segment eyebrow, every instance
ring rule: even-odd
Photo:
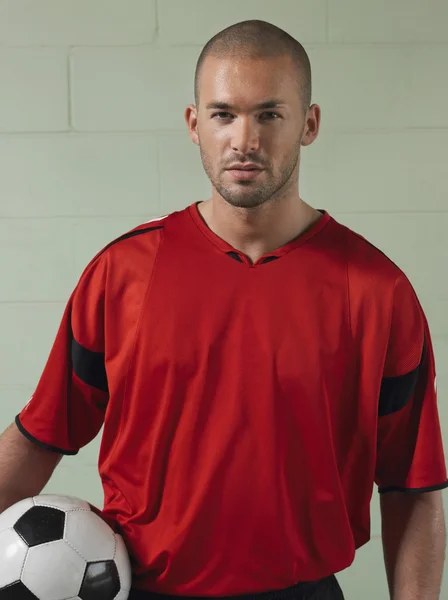
[[[253,108],[257,110],[278,108],[287,105],[285,101],[278,99],[273,99],[257,104]],[[236,107],[230,104],[223,102],[213,101],[206,104],[206,109],[210,109],[231,110],[235,109]]]

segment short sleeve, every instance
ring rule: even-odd
[[[407,278],[401,274],[395,285],[391,323],[378,409],[377,454],[375,480],[381,494],[390,491],[423,492],[448,487],[446,466],[437,403],[436,369],[432,342],[428,322],[414,290]]]
[[[16,423],[21,432],[32,441],[48,449],[65,454],[75,454],[98,434],[103,423],[108,400],[108,385],[105,365],[104,304],[106,272],[106,261],[103,255],[94,259],[84,271],[66,306],[53,344],[45,366],[33,395],[28,403],[16,417]]]

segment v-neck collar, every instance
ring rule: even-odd
[[[319,209],[323,216],[317,221],[307,230],[286,244],[273,251],[266,254],[261,257],[253,264],[246,255],[237,249],[213,232],[208,226],[199,211],[198,205],[202,202],[195,202],[188,207],[189,212],[193,220],[199,229],[208,239],[212,243],[223,252],[230,255],[251,266],[256,266],[264,262],[268,262],[285,255],[306,243],[310,239],[320,232],[328,223],[332,218],[326,210]]]

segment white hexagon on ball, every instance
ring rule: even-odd
[[[106,522],[94,512],[76,511],[70,511],[66,513],[64,539],[87,561],[112,560],[115,552],[115,539],[113,531]]]
[[[47,600],[61,600],[61,598],[76,597],[79,592],[83,579],[86,567],[86,561],[72,548],[63,540],[31,547],[25,560],[25,565],[21,579],[24,585],[39,598]]]
[[[28,550],[28,547],[14,529],[6,529],[0,533],[0,589],[13,583],[20,580],[22,570]],[[1,568],[1,565],[7,565],[7,569]]]

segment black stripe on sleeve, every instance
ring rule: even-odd
[[[108,393],[108,385],[105,364],[105,357],[104,353],[94,352],[87,349],[81,345],[72,337],[72,358],[73,370],[77,377],[90,386]]]
[[[423,348],[422,357],[420,363],[413,371],[401,376],[387,378],[383,378],[381,385],[378,411],[379,417],[389,415],[402,409],[411,399],[417,383],[420,369],[426,353],[426,339]]]
[[[378,493],[382,494],[390,492],[401,492],[409,494],[413,494],[429,492],[436,491],[448,488],[448,480],[443,483],[427,487],[419,488],[408,488],[396,486],[390,486],[378,488]]]
[[[61,454],[68,455],[74,455],[78,454],[78,450],[66,450],[50,445],[44,443],[39,440],[30,434],[23,426],[20,420],[20,416],[18,414],[15,419],[15,423],[19,430],[27,439],[45,450]]]

